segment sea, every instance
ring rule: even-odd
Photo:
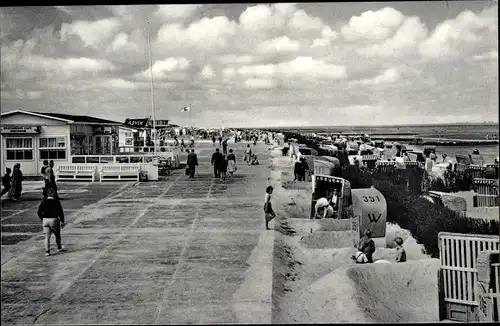
[[[293,131],[303,133],[355,133],[382,136],[412,136],[416,138],[433,138],[471,140],[499,139],[499,123],[473,123],[467,124],[461,123],[459,124],[406,125],[378,126],[335,126],[279,128],[286,131]],[[497,143],[496,145],[478,145],[472,146],[468,145],[452,146],[436,146],[436,152],[439,156],[445,153],[449,159],[455,160],[455,156],[458,154],[464,155],[471,154],[474,149],[477,149],[483,157],[486,163],[493,163],[495,159],[499,157],[499,147]],[[416,150],[421,150],[422,146],[411,145],[407,146]]]

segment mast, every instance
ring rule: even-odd
[[[154,151],[154,155],[156,158],[156,130],[155,109],[154,95],[153,76],[152,62],[151,47],[149,27],[150,22],[148,20],[147,25],[148,23],[147,30],[149,59],[150,73],[151,98],[151,105],[153,124],[153,130],[152,128],[153,135]]]

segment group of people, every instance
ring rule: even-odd
[[[259,163],[257,155],[254,153],[253,152],[250,146],[250,144],[247,144],[247,149],[246,147],[245,152],[244,161],[249,165],[259,165]]]
[[[57,191],[57,185],[55,180],[54,165],[54,160],[44,160],[41,170],[41,174],[44,180],[43,195],[43,199],[38,209],[37,214],[41,220],[45,236],[44,246],[46,256],[51,256],[50,243],[51,235],[54,234],[58,251],[66,251],[61,242],[61,230],[65,225],[65,221],[64,212]],[[20,169],[20,164],[18,163],[13,166],[13,172],[10,168],[6,168],[6,172],[2,179],[3,188],[1,193],[2,197],[6,193],[15,201],[19,201],[22,191],[22,187],[23,175]]]
[[[356,263],[360,264],[373,263],[373,254],[375,251],[375,243],[372,237],[372,232],[370,229],[366,229],[362,238],[358,241],[357,252],[351,257]],[[406,262],[406,252],[402,245],[403,245],[403,239],[400,237],[396,237],[394,241],[396,246],[396,255],[395,260],[397,263]]]
[[[214,178],[220,178],[221,180],[225,180],[228,172],[230,177],[232,177],[234,173],[237,169],[236,164],[236,158],[234,154],[232,149],[229,149],[229,154],[226,155],[227,148],[224,149],[224,153],[220,153],[219,148],[216,148],[214,153],[212,154],[211,163],[214,169]]]
[[[20,168],[21,167],[19,163],[16,163],[13,167],[13,171],[7,167],[6,172],[2,178],[2,184],[3,188],[1,192],[2,197],[5,193],[10,198],[15,201],[19,201],[22,191],[23,174]]]

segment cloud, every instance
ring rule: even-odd
[[[342,27],[341,32],[343,36],[347,41],[368,40],[378,40],[387,38],[395,28],[401,24],[404,18],[402,13],[390,7],[386,7],[375,12],[371,10],[362,13],[360,16],[352,16],[347,26]]]
[[[474,48],[474,46],[494,33],[498,34],[498,22],[497,5],[494,11],[490,8],[483,10],[480,14],[476,14],[468,10],[462,12],[454,19],[448,19],[438,25],[427,39],[420,44],[419,51],[423,58],[445,60],[456,57],[468,49]]]
[[[116,52],[123,51],[136,51],[138,50],[138,46],[134,43],[129,41],[129,36],[127,33],[121,32],[117,34],[113,41],[108,48],[108,51],[112,51]]]
[[[155,62],[152,67],[154,80],[161,80],[168,79],[169,77],[174,79],[179,76],[184,76],[181,74],[177,74],[177,72],[182,72],[186,70],[189,66],[189,62],[186,58],[180,57],[171,57],[164,60],[160,60]],[[150,80],[150,70],[148,69],[134,75],[137,80]]]
[[[320,31],[324,24],[320,18],[314,17],[309,16],[304,10],[297,10],[293,15],[291,19],[288,24],[290,28],[301,33],[312,31]]]
[[[96,73],[106,71],[112,71],[116,69],[115,65],[104,59],[95,59],[80,57],[82,58],[57,58],[57,59],[34,55],[22,58],[20,62],[20,65],[28,69],[35,71],[42,71],[54,73],[58,73],[70,75],[87,72],[92,73]]]
[[[257,78],[261,76],[288,78],[324,78],[332,80],[342,79],[347,76],[346,67],[327,63],[322,60],[315,60],[310,57],[298,57],[290,61],[282,62],[276,65],[272,64],[243,66],[237,70],[238,74],[244,77],[253,77]]]
[[[174,5],[159,5],[155,15],[163,18],[168,21],[174,21],[183,20],[193,15],[202,5],[181,5],[178,4]]]
[[[368,3],[339,5],[326,3],[312,5],[283,3],[248,5],[243,4],[223,5],[167,6],[145,5],[66,7],[61,8],[17,7],[0,10],[2,38],[0,62],[1,80],[0,109],[18,107],[40,111],[62,108],[81,114],[100,115],[103,111],[110,120],[148,114],[150,83],[147,31],[150,30],[155,95],[171,121],[186,122],[178,109],[189,102],[211,115],[193,110],[193,123],[216,125],[223,119],[227,125],[244,122],[250,125],[296,124],[309,125],[325,124],[325,117],[334,116],[338,124],[385,124],[389,116],[395,124],[404,121],[423,123],[443,117],[473,116],[473,109],[488,120],[498,119],[498,42],[498,6],[488,2],[464,2],[450,10],[441,4],[429,2],[422,6],[381,6]]]
[[[276,86],[276,82],[275,81],[271,79],[261,78],[250,78],[245,81],[245,87],[253,89],[270,89],[275,87]]]
[[[286,36],[282,36],[277,38],[263,42],[257,46],[257,51],[261,53],[274,53],[295,52],[299,51],[300,47],[300,42],[292,40]]]
[[[425,25],[421,22],[419,17],[411,17],[405,19],[394,35],[381,43],[373,44],[367,47],[357,49],[356,52],[359,54],[370,57],[375,56],[387,57],[394,56],[401,56],[415,49],[421,41],[425,39],[427,35],[427,30]]]
[[[247,64],[253,62],[255,59],[255,57],[250,55],[244,55],[226,54],[228,55],[223,55],[219,57],[218,61],[223,64]]]
[[[206,65],[201,72],[202,77],[206,79],[210,79],[214,77],[215,75],[215,73],[211,65]]]
[[[105,80],[101,85],[102,87],[106,87],[110,88],[128,90],[134,90],[139,88],[140,84],[135,82],[128,81],[121,78],[112,78],[114,79]]]
[[[471,58],[475,61],[494,60],[498,60],[498,52],[497,50],[493,50],[486,53],[479,55],[475,55]]]
[[[388,69],[383,71],[383,72],[376,76],[372,78],[363,79],[354,81],[351,81],[352,85],[374,85],[389,84],[397,82],[400,78],[401,77],[400,70],[396,68],[392,68]]]
[[[229,37],[236,34],[236,23],[223,16],[218,16],[211,18],[202,18],[201,20],[191,23],[188,28],[184,28],[179,24],[165,24],[159,29],[157,38],[160,47],[162,46],[166,48],[187,47],[200,49],[206,51],[227,46]]]
[[[62,40],[68,39],[69,36],[74,35],[78,36],[87,45],[95,48],[102,44],[111,38],[115,31],[117,31],[120,25],[119,19],[110,18],[108,19],[103,19],[95,21],[76,21],[72,23],[63,23],[61,27],[60,34]]]

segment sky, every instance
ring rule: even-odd
[[[1,112],[19,109],[31,111],[89,115],[122,122],[127,118],[144,118],[152,114],[148,34],[150,41],[156,119],[170,119],[171,123],[204,127],[234,126],[241,127],[428,124],[439,123],[498,121],[498,1],[484,1],[380,2],[168,5],[19,7],[0,7],[1,77]],[[181,112],[181,107],[191,106],[191,112]]]

